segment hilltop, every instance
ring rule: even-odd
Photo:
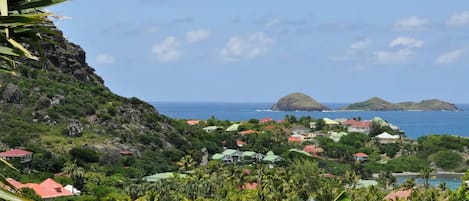
[[[425,100],[418,102],[405,102],[395,103],[395,104],[377,97],[372,98],[365,101],[351,104],[342,109],[347,110],[355,110],[378,111],[382,111],[405,110],[413,110],[434,111],[440,111],[442,110],[455,111],[459,110],[454,104],[437,99]]]
[[[100,156],[100,164],[112,164],[118,160],[120,151],[125,150],[137,156],[146,156],[153,158],[158,158],[158,166],[141,170],[150,171],[156,168],[163,170],[171,169],[171,165],[166,163],[172,158],[184,156],[186,151],[194,148],[189,141],[181,134],[176,121],[160,114],[153,106],[136,98],[126,98],[115,94],[106,87],[102,78],[95,74],[95,70],[86,63],[86,54],[81,47],[66,40],[60,31],[52,25],[52,30],[58,33],[45,36],[40,45],[43,51],[34,53],[42,57],[41,61],[21,60],[21,64],[14,69],[14,73],[0,73],[0,150],[19,147],[60,158],[70,158],[69,151],[75,148],[92,150]],[[153,164],[147,161],[145,165]],[[61,169],[49,170],[56,171]]]
[[[309,96],[306,95],[302,93],[296,92],[283,97],[279,99],[277,103],[272,106],[271,110],[292,111],[298,110],[305,111],[319,111],[328,110],[330,109],[321,104]]]

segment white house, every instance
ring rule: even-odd
[[[375,135],[375,139],[381,144],[388,144],[395,143],[401,138],[397,135],[392,135],[386,132],[380,134],[376,136]]]

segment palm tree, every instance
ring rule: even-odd
[[[177,162],[178,167],[179,165],[179,170],[183,172],[186,171],[190,170],[192,168],[197,164],[193,159],[191,155],[187,155],[183,157]]]
[[[64,168],[62,169],[63,173],[70,175],[70,179],[71,178],[73,182],[73,186],[79,189],[82,189],[84,184],[85,174],[85,172],[83,168],[79,166],[75,163],[66,163]]]
[[[424,184],[425,188],[428,188],[429,184],[429,181],[428,183],[431,173],[434,172],[435,169],[427,167],[426,167],[420,171],[420,173],[419,177],[420,177],[424,179]]]
[[[383,171],[381,172],[380,172],[378,180],[383,184],[384,184],[386,189],[388,189],[396,182],[396,178],[394,177],[390,171]]]

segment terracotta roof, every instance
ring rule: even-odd
[[[236,144],[239,146],[245,145],[247,143],[240,140],[236,140]]]
[[[292,136],[288,137],[288,142],[301,142],[302,140],[302,138],[300,137],[295,136]]]
[[[250,134],[254,134],[258,132],[254,130],[245,130],[247,131],[243,131],[239,132],[239,134],[244,135]]]
[[[352,127],[359,128],[370,128],[371,126],[371,122],[369,121],[358,121],[353,119],[349,119],[345,121],[344,124]]]
[[[54,181],[53,179],[49,178],[45,180],[41,183],[40,184],[32,183],[23,184],[13,179],[9,178],[6,180],[16,188],[18,189],[23,188],[30,188],[34,190],[41,198],[45,199],[58,197],[67,196],[72,196],[73,194],[69,191],[64,188],[61,184]]]
[[[406,199],[410,198],[411,195],[413,191],[412,189],[406,189],[408,190],[403,190],[393,191],[389,193],[389,194],[384,197],[384,200],[390,200],[394,201],[402,199]]]
[[[274,130],[276,127],[273,125],[267,125],[269,126],[265,126],[264,129],[265,130]]]
[[[200,123],[200,120],[188,120],[185,122],[189,125],[196,125]]]
[[[119,153],[122,155],[132,155],[133,153],[131,151],[127,150],[121,150]]]
[[[368,155],[364,153],[360,152],[358,153],[356,153],[352,156],[359,157],[368,157]]]
[[[262,118],[264,119],[260,119],[259,122],[260,123],[266,123],[271,122],[274,120],[271,118]]]
[[[280,124],[287,122],[284,120],[277,120],[276,122]]]
[[[303,150],[304,151],[310,153],[316,153],[323,152],[323,149],[319,147],[317,147],[314,145],[307,145],[309,146],[305,146]]]
[[[0,153],[0,157],[21,157],[33,154],[32,152],[27,151],[20,149],[13,149],[3,152]]]
[[[243,189],[252,190],[256,190],[257,188],[257,183],[253,182],[251,183],[245,183],[245,186],[244,184]]]

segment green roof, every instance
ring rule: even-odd
[[[276,155],[267,155],[267,156],[263,158],[263,161],[271,163],[273,163],[277,161],[282,160],[282,158],[280,156]]]
[[[268,151],[266,155],[268,156],[273,155],[275,155],[272,151],[269,151],[269,153]]]
[[[217,153],[217,154],[212,155],[211,159],[212,158],[214,160],[221,160],[222,159],[224,155],[222,154]]]
[[[223,157],[225,155],[231,155],[236,153],[237,151],[238,150],[230,149],[226,149],[226,150],[222,152]]]
[[[241,124],[233,124],[227,128],[226,131],[238,131],[238,129],[240,125]]]
[[[150,182],[155,182],[164,179],[168,179],[173,178],[177,175],[182,178],[184,178],[188,175],[184,174],[180,174],[171,172],[167,172],[165,173],[158,173],[150,176],[144,177],[144,180]]]
[[[324,123],[328,125],[337,125],[340,123],[338,122],[328,118],[323,118]]]
[[[360,188],[369,188],[367,187],[378,185],[378,182],[374,180],[359,180],[358,184],[357,182],[357,187]]]
[[[258,153],[251,151],[245,151],[247,152],[243,152],[243,156],[252,157],[256,155]]]
[[[289,152],[294,152],[306,155],[307,156],[311,156],[311,154],[309,154],[309,153],[302,150],[294,149],[290,149]]]

